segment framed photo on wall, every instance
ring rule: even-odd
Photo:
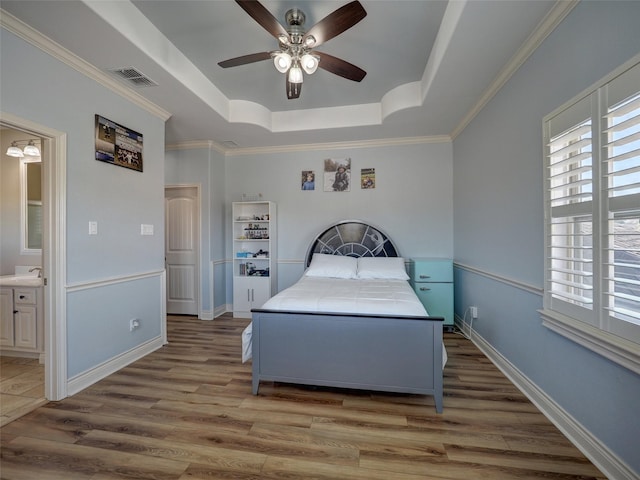
[[[361,189],[375,189],[375,168],[362,168],[361,171]]]
[[[351,158],[347,158],[343,159],[324,159],[324,191],[333,192],[345,192],[350,191],[351,185]]]
[[[315,190],[315,171],[302,171],[301,176],[301,190]]]
[[[143,171],[143,135],[96,114],[95,117],[95,159],[104,162],[109,163],[141,172]]]

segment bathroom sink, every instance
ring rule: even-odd
[[[6,276],[0,276],[0,286],[15,287],[38,287],[43,285],[43,279],[33,276],[22,276],[8,275]]]

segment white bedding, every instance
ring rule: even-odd
[[[372,280],[331,278],[303,276],[297,283],[281,292],[267,301],[261,308],[279,310],[371,314],[409,315],[414,316],[426,316],[427,312],[407,281],[401,280],[378,279]]]
[[[346,313],[403,315],[412,316],[428,316],[427,312],[407,281],[403,280],[375,279],[376,280],[345,279],[303,276],[296,284],[282,291],[267,301],[261,308],[274,310]],[[252,351],[251,340],[252,327],[250,323],[242,333],[242,359],[243,363],[251,358]],[[447,358],[446,351],[443,344],[443,368]]]

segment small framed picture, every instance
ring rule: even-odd
[[[361,189],[375,189],[375,168],[362,168],[361,171]]]
[[[301,176],[301,190],[315,190],[315,171],[302,171]]]
[[[324,159],[324,191],[334,192],[346,192],[350,191],[351,183],[351,158],[347,158],[343,159]]]

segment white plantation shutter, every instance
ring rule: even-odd
[[[606,209],[608,226],[604,240],[603,271],[603,289],[604,299],[603,306],[608,312],[608,331],[625,336],[631,335],[628,324],[640,325],[640,67],[636,67],[613,81],[606,87],[606,94],[603,103],[603,140],[602,158],[604,202]]]
[[[549,132],[547,162],[548,213],[547,244],[547,276],[551,302],[555,309],[569,315],[576,314],[574,310],[583,309],[582,316],[592,321],[593,299],[593,180],[591,99],[587,98],[576,104],[548,124]],[[576,123],[567,128],[566,121]]]
[[[616,349],[622,344],[622,350],[606,355],[640,372],[640,63],[614,76],[591,92],[545,119],[544,130],[546,154],[545,171],[545,291],[543,316],[547,326],[570,336],[580,331],[576,337],[599,337],[598,332],[606,332],[603,337]],[[602,347],[599,339],[593,342]]]

